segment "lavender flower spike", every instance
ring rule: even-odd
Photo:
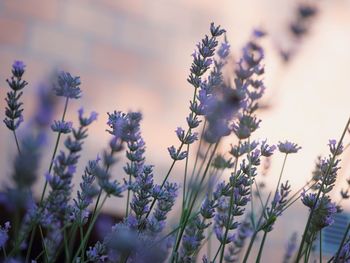
[[[15,131],[23,121],[23,117],[22,113],[23,111],[22,107],[23,103],[19,101],[23,93],[21,90],[29,83],[21,79],[22,75],[23,75],[25,70],[25,64],[21,61],[15,61],[12,66],[12,75],[10,80],[8,79],[6,80],[11,90],[7,93],[7,97],[5,98],[7,105],[5,112],[6,118],[3,120],[5,124],[10,130]]]
[[[71,75],[70,73],[62,71],[58,76],[58,87],[53,88],[55,91],[57,96],[61,96],[72,99],[77,99],[81,97],[81,90],[79,86],[81,83],[80,81],[80,77],[76,77]]]
[[[301,148],[301,147],[294,143],[290,142],[286,140],[285,142],[279,142],[278,147],[278,148],[280,152],[288,154],[293,153],[297,153]]]
[[[70,133],[72,129],[72,122],[58,121],[54,121],[54,124],[51,125],[51,129],[55,132],[57,132],[65,134]]]
[[[21,78],[25,71],[25,69],[26,65],[21,61],[18,60],[14,61],[14,62],[12,66],[12,73],[15,77],[20,78]]]
[[[11,227],[10,222],[6,222],[2,228],[0,225],[0,247],[4,247],[8,239],[8,232],[10,228]]]
[[[79,115],[79,121],[81,126],[84,127],[90,125],[93,121],[97,120],[98,114],[98,113],[94,112],[96,111],[91,112],[89,117],[83,117],[84,111],[83,107],[82,109],[81,107],[78,111]]]

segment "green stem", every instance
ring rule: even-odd
[[[187,154],[185,164],[184,178],[183,185],[183,195],[182,210],[186,209],[185,208],[186,198],[185,200],[186,192],[186,188],[187,176],[188,164],[189,154],[190,146],[188,143],[187,148]]]
[[[319,235],[319,243],[320,241],[319,246],[320,246],[319,251],[320,259],[320,263],[322,263],[322,230],[321,228]]]
[[[70,257],[68,244],[67,239],[67,234],[65,228],[63,231],[64,243],[64,247],[66,262],[70,262]]]
[[[107,199],[108,195],[106,195],[101,204],[99,208],[97,209],[95,214],[94,217],[93,216],[90,225],[89,223],[88,229],[84,238],[80,243],[80,245],[78,249],[73,258],[73,262],[75,262],[76,259],[79,254],[82,250],[84,250],[86,243],[87,242],[90,235],[92,231],[94,225],[102,208],[104,204]]]
[[[44,237],[43,232],[41,227],[39,224],[39,230],[41,238],[43,248],[46,260],[46,262],[49,262],[49,258],[47,253]]]
[[[53,153],[50,163],[49,169],[48,173],[50,173],[52,169],[54,162],[55,157],[58,147],[61,135],[61,132],[59,132],[57,136],[57,137]],[[61,119],[62,123],[65,119],[65,116],[67,111],[69,98],[67,96],[65,103],[63,114]],[[47,185],[48,183],[46,179],[43,191],[41,196],[40,203],[40,207],[41,207],[45,194],[47,187]]]
[[[207,120],[205,118],[202,130],[200,139],[198,149],[197,149],[195,161],[191,175],[191,181],[193,177],[196,169],[197,167],[198,162],[201,149],[203,142],[204,132],[206,125]]]
[[[208,148],[203,159],[198,171],[197,170],[196,178],[195,176],[194,180],[191,180],[191,184],[195,186],[196,189],[197,185],[197,184],[200,177],[200,173],[201,173],[203,166],[204,168],[205,163],[207,160],[210,150],[212,146],[212,144],[211,143],[208,147]],[[191,200],[193,197],[194,192],[192,191],[190,191],[190,193],[186,195],[186,199],[185,203],[189,205]],[[192,177],[191,179],[193,179]]]
[[[2,246],[2,250],[5,258],[6,260],[7,256],[6,251],[4,246]]]
[[[173,160],[173,161],[169,169],[160,186],[160,189],[161,191],[167,181],[175,164],[177,160]],[[158,198],[158,196],[155,196],[151,204],[148,212],[145,217],[145,219],[147,219],[151,213],[152,210]],[[192,101],[195,102],[196,100],[196,98],[198,87],[195,87],[194,94],[193,92],[193,97]],[[182,141],[180,145],[178,148],[177,152],[178,154],[181,150],[184,144]],[[186,133],[185,138],[191,133],[192,129],[193,128],[189,128]],[[194,114],[194,118],[197,116],[192,110],[190,114]]]
[[[84,240],[84,235],[82,226],[79,226],[80,234],[81,241],[82,240]],[[81,258],[84,262],[84,253],[85,255],[84,250],[86,249],[82,249],[81,254]]]
[[[333,165],[337,154],[339,151],[341,145],[350,123],[350,118],[349,118],[344,129],[340,139],[338,143],[336,151],[333,155],[331,159],[330,163],[327,168],[327,170],[323,179],[320,187],[314,204],[310,212],[304,231],[302,238],[302,239],[295,262],[299,262],[305,241],[307,233],[308,230],[311,223],[311,220],[313,215],[320,196],[322,191],[323,191],[323,187],[325,182],[328,178],[328,176]]]
[[[220,245],[214,257],[212,262],[215,262],[217,257],[218,257],[219,253],[220,252],[222,247],[222,243],[220,243]]]
[[[282,176],[285,166],[288,154],[287,152],[284,157],[283,163],[282,166],[279,177],[275,192],[275,196],[276,196],[279,190],[279,187]],[[272,207],[272,211],[275,208],[276,204],[275,202],[273,206]]]
[[[186,227],[187,223],[192,211],[196,201],[198,195],[200,191],[201,186],[203,182],[204,181],[208,171],[212,160],[217,148],[219,144],[219,140],[215,145],[215,146],[208,161],[204,172],[199,185],[193,198],[190,206],[188,210],[187,209],[187,214],[185,218],[183,226],[181,228],[177,238],[176,244],[174,247],[172,255],[174,255],[177,253],[182,237],[183,234]]]
[[[254,231],[249,244],[243,260],[243,261],[241,262],[246,263],[250,254],[250,252],[254,243],[255,239],[257,235],[260,230],[259,229],[260,224],[264,216],[267,205],[271,196],[271,191],[266,201],[263,209],[257,224],[257,228]]]
[[[33,243],[35,234],[32,234],[30,238],[29,246],[28,247],[25,261],[26,263],[30,260],[29,259],[30,256]],[[36,226],[35,226],[32,231],[35,232],[36,230]]]
[[[129,209],[130,195],[130,189],[128,189],[127,194],[126,206],[125,217],[127,217],[129,213]],[[131,175],[129,175],[129,180],[128,182],[130,186],[131,184]]]
[[[21,152],[18,140],[16,133],[16,132],[17,131],[13,130],[13,134],[15,139],[16,145],[19,155],[21,155]]]
[[[231,219],[233,206],[234,204],[234,199],[235,187],[236,181],[235,183],[237,169],[238,157],[236,157],[235,160],[235,168],[233,173],[234,179],[234,180],[231,191],[232,191],[231,195],[230,196],[230,200],[229,205],[230,203],[228,214],[228,219],[227,223],[225,227],[225,231],[223,241],[221,244],[220,263],[223,261],[225,248],[228,232],[230,228],[229,224],[231,224],[231,220],[233,220],[233,216]],[[239,140],[238,146],[240,145],[240,141]]]
[[[256,261],[256,263],[259,263],[260,262],[262,253],[266,238],[267,234],[267,233],[265,230],[264,233],[263,237],[259,250],[258,255]]]

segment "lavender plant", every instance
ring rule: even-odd
[[[222,28],[211,23],[209,33],[198,43],[194,52],[188,82],[194,89],[186,119],[187,128],[178,127],[175,131],[180,145],[168,147],[171,163],[160,184],[155,183],[154,165],[148,163],[145,157],[146,145],[141,132],[142,113],[113,111],[107,114],[107,133],[111,136],[107,149],[86,164],[77,192],[73,195],[73,178],[78,174],[77,167],[90,126],[98,118],[95,111],[86,116],[82,107],[78,112],[78,126],[65,119],[69,101],[79,99],[82,95],[80,78],[65,72],[59,73],[54,88],[56,96],[65,98],[65,103],[61,119],[52,121],[52,108],[42,92],[42,102],[34,116],[34,125],[28,125],[19,141],[16,132],[23,119],[22,115],[21,90],[28,84],[22,79],[25,69],[24,62],[17,61],[13,64],[11,80],[7,80],[11,90],[7,94],[4,124],[13,132],[18,152],[14,160],[12,177],[13,185],[4,187],[0,195],[0,202],[9,206],[5,208],[15,214],[0,226],[0,245],[3,253],[0,258],[4,262],[199,262],[246,262],[254,256],[253,249],[262,234],[255,261],[261,262],[268,234],[273,231],[277,220],[281,220],[286,209],[300,199],[310,212],[297,254],[297,234],[292,235],[282,262],[308,262],[312,248],[320,232],[334,222],[334,215],[341,212],[340,206],[332,201],[330,194],[336,183],[340,162],[339,155],[347,149],[342,146],[350,119],[339,141],[329,140],[329,157],[319,158],[312,179],[301,189],[294,191],[288,181],[281,182],[288,155],[297,153],[302,148],[294,143],[286,141],[273,145],[254,137],[261,122],[259,118],[260,100],[264,94],[264,50],[259,41],[266,34],[261,30],[254,30],[234,67],[233,80],[224,77],[224,69],[230,61],[230,45]],[[32,189],[38,175],[41,148],[47,144],[43,135],[49,125],[57,135],[40,200],[35,198]],[[101,240],[94,237],[95,227],[107,199],[112,197],[116,198],[115,202],[121,208],[126,200],[124,213],[114,219],[114,225]],[[275,189],[269,193],[256,180],[268,172],[266,165],[277,148],[285,156]],[[333,262],[349,262],[349,223],[339,248],[328,261]],[[170,176],[176,163],[181,160],[185,162],[182,183],[173,183]],[[111,168],[119,160],[115,157],[124,153],[126,158],[122,171],[116,173]],[[229,152],[222,152],[220,145],[229,139],[232,143]],[[190,158],[190,150],[199,141],[195,160]],[[348,189],[341,192],[343,199],[348,199]],[[308,10],[302,10],[301,16],[309,16]],[[320,262],[322,259],[322,240],[320,239]],[[59,142],[65,136],[62,150]]]

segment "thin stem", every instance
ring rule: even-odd
[[[28,247],[25,261],[26,263],[30,260],[29,259],[31,252],[32,247],[34,239],[34,236],[36,235],[32,234],[30,238],[29,246]],[[36,227],[35,225],[32,231],[34,232],[36,231]]]
[[[194,206],[201,187],[203,182],[204,181],[210,166],[212,160],[217,148],[219,144],[219,140],[215,145],[215,146],[208,161],[204,172],[199,185],[195,194],[193,198],[190,206],[188,210],[187,209],[187,214],[185,218],[184,223],[180,230],[179,234],[177,238],[176,245],[174,246],[173,253],[171,254],[175,255],[177,253],[182,237],[183,234],[189,218]]]
[[[160,186],[160,189],[161,191],[167,181],[175,164],[177,160],[173,160],[173,161],[169,169]],[[146,214],[145,219],[147,219],[151,213],[152,210],[158,198],[158,196],[155,196],[150,206],[148,213]],[[194,94],[193,92],[193,97],[192,101],[195,102],[196,100],[196,98],[198,87],[195,87]],[[181,153],[180,152],[184,144],[182,141],[180,145],[178,148],[177,153]],[[185,138],[191,133],[192,129],[193,128],[189,128],[186,133]],[[195,115],[191,109],[191,114],[194,114],[194,119],[197,115],[196,113]]]
[[[277,195],[279,188],[280,183],[282,176],[285,166],[288,154],[286,153],[284,157],[283,163],[282,166],[279,177],[275,192],[275,196]],[[274,203],[273,207],[272,208],[273,210],[274,208],[277,203]]]
[[[16,132],[17,131],[13,130],[13,134],[15,139],[16,145],[19,155],[21,155],[21,152],[18,140],[16,133]]]
[[[220,259],[220,263],[223,261],[224,254],[226,242],[227,237],[230,226],[228,225],[231,224],[231,220],[234,218],[231,218],[232,214],[233,204],[234,206],[234,199],[235,187],[236,181],[235,183],[237,169],[238,157],[238,155],[235,159],[235,168],[233,173],[234,179],[234,180],[231,192],[232,190],[232,192],[230,196],[230,203],[228,214],[228,219],[227,223],[225,227],[225,231],[223,240],[221,248]],[[240,140],[238,143],[238,148],[240,144]]]
[[[57,136],[55,145],[52,157],[50,163],[49,170],[48,172],[50,173],[52,169],[55,157],[58,147],[61,135],[61,132],[59,132]],[[65,118],[66,113],[67,111],[69,98],[67,96],[65,103],[63,114],[61,120],[63,122]],[[40,201],[40,205],[41,207],[44,198],[47,187],[48,182],[46,179],[43,191],[41,197]]]
[[[264,231],[263,239],[262,240],[259,250],[258,255],[256,261],[256,263],[259,263],[260,262],[262,253],[266,238],[267,234],[267,231]]]
[[[186,198],[185,200],[186,192],[186,188],[187,176],[188,164],[189,154],[190,146],[191,145],[187,144],[187,154],[185,164],[184,178],[183,185],[183,195],[182,210],[186,209],[185,208]]]
[[[42,242],[42,244],[45,256],[47,262],[49,262],[49,260],[46,248],[44,237],[42,229],[40,225],[39,226],[39,230]]]
[[[126,206],[125,217],[127,217],[129,213],[129,209],[130,195],[130,189],[128,189],[127,194]],[[129,180],[128,182],[130,186],[131,184],[131,176],[129,173]]]
[[[338,262],[339,257],[340,253],[341,250],[344,244],[349,232],[350,228],[350,223],[349,223],[343,237],[340,245],[338,249],[335,257],[335,261],[333,262]]]
[[[206,125],[207,120],[205,118],[202,130],[200,139],[199,144],[196,155],[195,161],[192,172],[191,176],[191,180],[193,178],[195,171],[197,167],[197,165],[199,158],[202,145],[203,142],[204,132]]]
[[[191,177],[191,184],[197,187],[197,183],[200,177],[200,173],[201,173],[203,166],[204,168],[205,163],[207,160],[210,150],[212,146],[212,144],[209,145],[204,157],[194,180],[193,181]],[[190,191],[190,193],[186,195],[186,202],[189,206],[189,204],[193,196],[193,191]]]
[[[298,262],[301,256],[301,254],[306,237],[311,221],[313,215],[320,196],[323,189],[324,184],[327,179],[335,160],[336,156],[339,151],[341,145],[350,123],[350,118],[349,118],[344,129],[340,139],[338,143],[336,151],[333,155],[331,159],[330,163],[327,168],[327,170],[323,179],[320,187],[314,204],[310,212],[304,231],[298,253],[296,258],[296,262]]]
[[[6,260],[7,256],[6,251],[4,246],[2,246],[2,250],[5,258]]]
[[[246,263],[250,254],[250,252],[252,248],[254,242],[257,235],[260,230],[259,231],[259,226],[263,217],[265,212],[264,212],[266,208],[268,203],[271,196],[271,192],[270,192],[266,201],[263,209],[257,224],[257,229],[255,229],[253,234],[250,240],[250,242],[249,244],[243,260],[243,261],[241,262]]]
[[[320,263],[322,263],[322,228],[319,233],[319,247],[320,245],[319,249]]]
[[[82,226],[79,226],[80,234],[81,241],[82,240],[84,240],[84,235]],[[81,258],[84,262],[84,249],[82,249],[81,254]]]
[[[65,228],[63,231],[64,243],[64,247],[66,262],[70,262],[70,257],[68,243],[67,238],[67,234]]]
[[[220,245],[216,253],[212,262],[215,262],[217,257],[218,257],[220,250],[221,252],[222,243],[220,243]]]
[[[306,253],[304,257],[304,263],[308,263],[312,248],[313,242],[314,241],[311,241],[311,242],[307,248]],[[315,236],[315,234],[313,234],[312,233],[311,240],[313,240]]]
[[[76,259],[79,254],[82,250],[84,250],[86,243],[87,242],[92,230],[95,223],[102,208],[104,204],[107,199],[108,195],[106,195],[103,200],[100,206],[97,210],[93,218],[92,219],[91,223],[89,225],[88,229],[84,238],[80,243],[80,245],[78,249],[73,258],[73,262],[75,262]]]

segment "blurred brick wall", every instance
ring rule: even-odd
[[[66,70],[82,77],[83,101],[72,103],[70,115],[80,105],[85,104],[88,110],[98,110],[102,125],[106,119],[105,112],[115,110],[143,110],[145,117],[153,124],[145,124],[146,138],[155,130],[168,134],[173,133],[165,128],[164,123],[171,123],[171,128],[177,125],[172,120],[175,115],[180,118],[179,110],[184,113],[187,109],[186,103],[177,102],[175,98],[187,103],[187,93],[191,92],[186,83],[187,70],[190,64],[190,55],[195,43],[207,29],[210,22],[210,6],[184,1],[123,1],[103,0],[99,1],[31,0],[26,1],[14,0],[0,0],[0,85],[3,96],[6,86],[5,79],[9,76],[11,63],[15,59],[24,60],[27,65],[26,78],[30,84],[23,97],[25,104],[25,120],[29,116],[34,105],[34,90],[40,81],[57,69]],[[11,141],[1,141],[1,147],[11,147]],[[101,126],[98,136],[103,136],[104,126]],[[164,144],[167,136],[157,136],[160,141],[164,138]],[[7,131],[1,130],[1,136],[7,136]],[[185,60],[187,67],[182,67]],[[5,102],[1,100],[1,108]],[[179,111],[173,111],[176,106]]]

